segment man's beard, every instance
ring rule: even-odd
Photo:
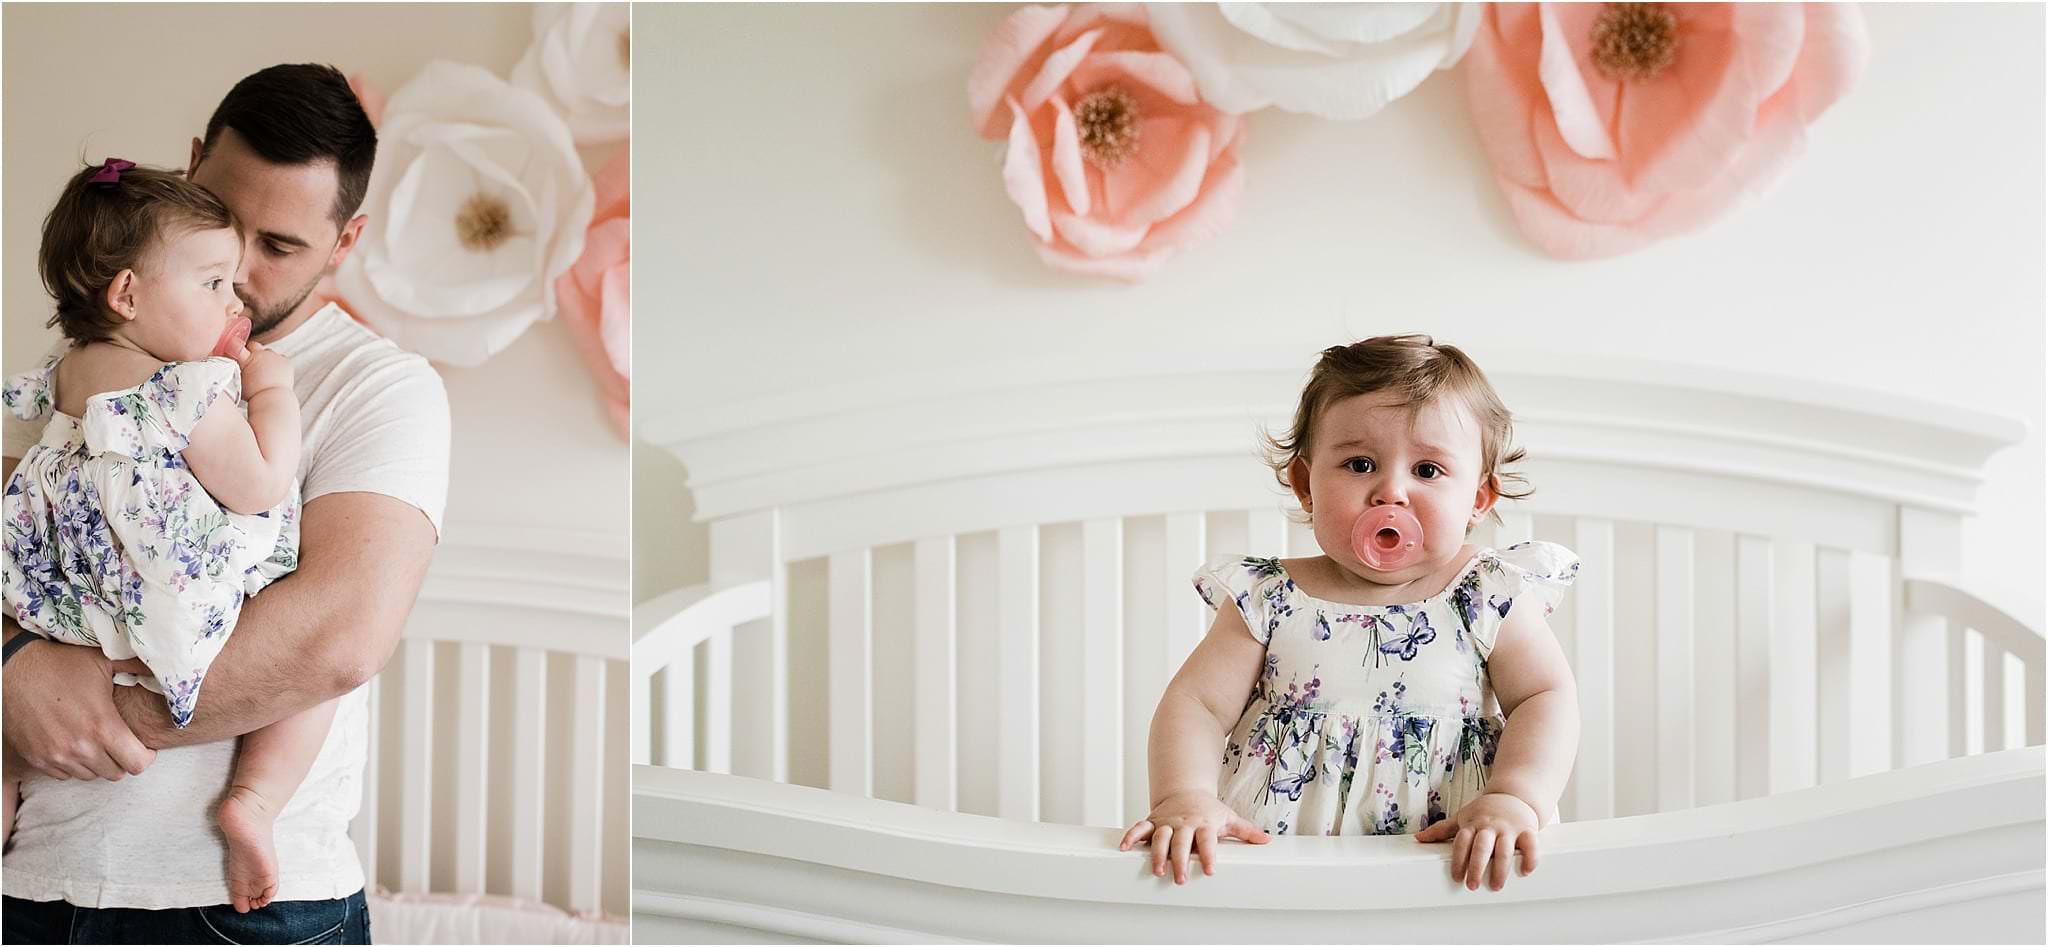
[[[317,275],[294,295],[290,302],[278,307],[265,307],[243,296],[244,314],[251,322],[251,337],[260,337],[276,327],[292,314],[311,294],[318,284],[321,277]]]

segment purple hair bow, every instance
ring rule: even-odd
[[[87,182],[94,184],[111,184],[119,182],[121,173],[137,166],[134,162],[116,158],[108,158],[98,171]]]

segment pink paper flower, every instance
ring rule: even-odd
[[[1616,255],[1703,226],[1774,183],[1804,149],[1806,126],[1858,82],[1869,54],[1861,14],[1844,4],[1492,4],[1466,59],[1471,106],[1479,135],[1523,233],[1548,254],[1573,260]]]
[[[629,435],[630,373],[630,146],[593,177],[597,203],[581,256],[556,283],[561,316],[580,353],[590,367],[601,399],[617,432],[623,437]]]
[[[1018,204],[1043,260],[1062,270],[1134,281],[1149,275],[1176,252],[1220,232],[1233,213],[1244,183],[1237,150],[1243,134],[1241,121],[1202,102],[1191,73],[1154,41],[1142,7],[1117,5],[1025,6],[1008,17],[986,41],[967,88],[976,128],[987,139],[1008,139],[1003,175],[1008,195]]]

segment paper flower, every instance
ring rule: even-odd
[[[1421,84],[1433,71],[1452,67],[1466,53],[1483,14],[1483,4],[1467,3],[1162,3],[1148,7],[1152,29],[1162,47],[1177,57],[1195,76],[1204,99],[1223,111],[1242,114],[1271,106],[1332,119],[1356,119],[1369,116]]]
[[[630,149],[626,149],[595,176],[597,204],[582,256],[556,283],[564,323],[593,374],[609,418],[622,438],[629,433],[630,369]]]
[[[581,254],[594,202],[593,190],[566,126],[537,95],[511,86],[476,66],[435,61],[390,98],[383,117],[375,170],[363,208],[370,221],[337,276],[338,288],[354,314],[397,343],[443,363],[470,367],[505,348],[536,320],[551,318],[556,300],[554,282]]]
[[[630,5],[625,3],[537,3],[533,9],[534,42],[511,72],[511,83],[539,94],[564,118],[579,145],[603,144],[625,138],[630,128]]]
[[[1536,246],[1557,257],[1578,259],[1616,255],[1714,221],[1743,199],[1766,190],[1804,149],[1807,125],[1857,83],[1869,56],[1862,16],[1853,6],[1832,3],[1691,5],[1492,4],[1467,60],[1471,106],[1478,132],[1521,230]]]
[[[1228,222],[1242,190],[1243,174],[1237,157],[1243,129],[1239,119],[1203,103],[1189,71],[1154,42],[1142,8],[1098,5],[1076,6],[1025,6],[1008,17],[987,40],[968,84],[975,128],[986,138],[1008,140],[1003,176],[1008,195],[1020,207],[1043,260],[1066,271],[1131,280],[1143,278],[1181,249],[1214,235]]]

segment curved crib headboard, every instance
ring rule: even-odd
[[[990,365],[777,396],[645,424],[642,434],[682,457],[699,518],[711,524],[711,590],[757,589],[762,608],[719,626],[671,621],[704,590],[642,605],[636,624],[635,713],[655,723],[635,760],[731,772],[1000,816],[1113,826],[1145,812],[1145,740],[1152,704],[1208,623],[1187,578],[1209,553],[1314,554],[1314,542],[1257,456],[1257,430],[1288,423],[1309,361],[1232,353],[1211,366],[1180,360]],[[1566,542],[1586,561],[1579,583],[1552,621],[1579,677],[1585,736],[1563,813],[1579,820],[1743,799],[2009,744],[2040,742],[2041,636],[1974,600],[1957,589],[1962,527],[1989,456],[2024,435],[2019,422],[1889,395],[1683,366],[1506,353],[1481,359],[1515,418],[1534,494],[1474,537],[1498,545],[1534,537]]]
[[[625,558],[616,536],[552,529],[451,522],[431,566],[395,657],[368,685],[370,745],[362,804],[351,830],[370,887],[405,895],[430,893],[497,895],[550,904],[580,915],[626,916],[629,903],[627,821],[630,789],[623,765],[629,724],[625,704],[629,588]]]

